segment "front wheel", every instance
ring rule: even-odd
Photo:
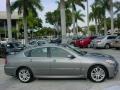
[[[26,83],[30,82],[33,78],[32,72],[27,68],[23,68],[19,70],[17,75],[19,80],[24,83]]]
[[[88,77],[91,81],[96,82],[103,82],[106,78],[107,73],[105,68],[102,66],[95,66],[91,68],[88,73]]]

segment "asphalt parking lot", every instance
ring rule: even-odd
[[[94,83],[88,80],[82,79],[39,79],[32,81],[34,82],[28,83],[22,83],[18,81],[20,80],[17,80],[17,79],[10,76],[5,75],[4,72],[3,65],[4,67],[3,63],[4,63],[3,59],[0,59],[0,90],[120,90],[120,73],[118,73],[116,77],[112,79],[106,80],[104,81],[106,82],[98,83]],[[120,65],[120,50],[108,49],[109,50],[101,49],[82,49],[82,50],[90,52],[96,52],[103,53],[111,55],[113,55],[119,63]]]

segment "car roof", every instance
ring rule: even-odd
[[[65,47],[63,45],[53,44],[44,44],[44,45],[33,47],[31,47],[24,50],[29,50],[37,48],[46,47]]]

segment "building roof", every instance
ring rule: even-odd
[[[7,13],[4,11],[0,11],[0,19],[7,19]],[[22,16],[20,14],[19,16],[17,12],[15,12],[11,15],[11,19],[18,19]]]

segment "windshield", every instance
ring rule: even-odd
[[[83,55],[82,56],[86,54],[88,53],[85,51],[81,51],[80,48],[72,46],[73,45],[68,45],[67,48],[79,55]]]

